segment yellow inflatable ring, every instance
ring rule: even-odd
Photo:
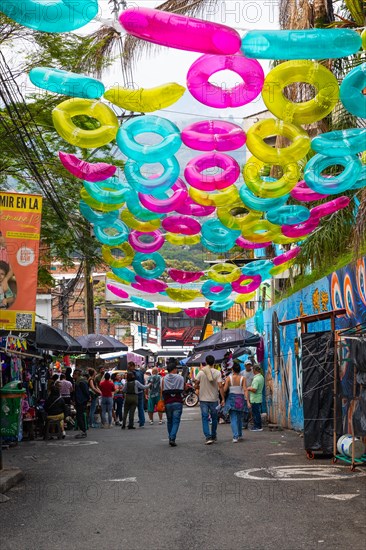
[[[274,164],[285,165],[290,162],[295,162],[304,158],[310,149],[311,142],[309,136],[305,130],[293,124],[273,119],[267,119],[258,122],[252,126],[247,133],[247,146],[249,150],[255,157],[264,162]],[[284,137],[293,142],[289,146],[280,148],[273,147],[264,142],[265,138],[278,135]]]
[[[295,259],[288,261],[281,264],[277,266],[274,266],[269,272],[272,277],[274,277],[284,272],[291,267],[295,263]]]
[[[123,279],[124,278],[119,277],[112,272],[107,272],[106,275],[107,278],[126,285],[129,286],[131,285],[131,282],[128,281]]]
[[[186,246],[198,244],[200,241],[200,235],[184,236],[186,235],[179,235],[171,233],[166,233],[165,236],[165,240],[169,242],[171,244],[177,246],[182,246],[186,245]]]
[[[278,198],[291,192],[298,182],[300,178],[300,170],[296,162],[289,163],[283,167],[284,173],[282,177],[275,181],[266,181],[261,178],[261,173],[268,164],[252,156],[244,166],[243,171],[244,180],[248,188],[256,195],[261,198]]]
[[[162,312],[170,314],[182,312],[182,308],[176,307],[171,307],[159,305],[157,305],[157,309]]]
[[[115,139],[119,126],[118,120],[111,108],[99,101],[85,99],[73,98],[60,103],[52,112],[53,123],[56,130],[61,137],[71,144],[83,148],[94,148],[103,146]],[[99,121],[101,127],[91,130],[85,130],[75,125],[72,118],[81,115],[89,116]]]
[[[135,230],[142,232],[152,232],[160,228],[160,219],[155,219],[148,221],[142,221],[136,218],[128,209],[124,209],[120,215],[121,220],[129,227]]]
[[[255,243],[263,243],[275,240],[277,236],[281,235],[281,230],[279,226],[273,224],[266,220],[261,219],[247,226],[243,232],[243,236],[248,240]]]
[[[245,226],[252,223],[256,220],[261,218],[263,212],[256,212],[252,211],[245,206],[241,201],[234,203],[227,206],[217,207],[217,216],[223,225],[230,229],[239,230],[243,230]],[[245,216],[239,216],[235,214],[240,214],[245,211]]]
[[[94,198],[89,195],[85,188],[86,187],[84,187],[80,189],[80,195],[82,199],[87,205],[95,210],[99,210],[103,212],[108,212],[120,209],[124,204],[124,202],[123,202],[116,204],[111,204],[103,203],[94,199]]]
[[[282,63],[270,71],[265,80],[262,95],[263,100],[269,111],[279,118],[287,122],[291,122],[299,125],[304,124],[309,124],[320,120],[327,116],[333,109],[337,103],[339,98],[339,86],[336,78],[329,70],[319,63],[308,60],[295,60]],[[284,96],[283,92],[284,88],[294,83],[307,83],[313,86],[317,91],[316,97],[308,101],[297,103],[291,101]]]
[[[282,245],[296,243],[302,240],[304,238],[294,238],[288,237],[282,234],[282,231],[281,233],[277,235],[274,239],[274,244],[280,244]]]
[[[194,300],[196,298],[203,295],[200,292],[196,290],[189,290],[179,289],[167,288],[165,292],[172,300],[177,301],[182,301],[182,302]]]
[[[240,200],[239,194],[238,190],[235,185],[231,185],[223,190],[218,190],[215,192],[207,192],[199,190],[193,187],[189,187],[189,194],[192,200],[203,206],[226,206],[227,204],[231,204]]]
[[[235,297],[234,302],[238,304],[244,303],[250,301],[254,299],[256,295],[256,291],[253,292],[245,294],[239,294]]]
[[[220,263],[212,266],[208,271],[208,277],[212,280],[219,283],[225,283],[229,282],[230,283],[238,279],[241,275],[241,269],[237,266],[233,264],[227,263]]]
[[[120,245],[113,246],[103,245],[102,248],[102,256],[104,260],[108,265],[112,267],[119,268],[125,267],[131,264],[134,256],[134,252],[132,248],[129,243],[125,242]],[[117,258],[113,256],[112,251],[112,250],[116,249],[121,250],[125,254],[125,258]]]

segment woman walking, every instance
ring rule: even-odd
[[[226,401],[221,402],[224,407],[224,412],[229,413],[230,417],[231,427],[233,435],[233,443],[237,443],[242,437],[242,425],[243,413],[246,409],[246,407],[250,407],[248,392],[245,378],[239,374],[241,370],[239,363],[234,362],[232,369],[232,374],[230,374],[226,380],[224,388],[224,394],[227,395]]]
[[[95,421],[95,413],[98,401],[98,398],[101,394],[100,388],[96,385],[95,380],[96,373],[95,369],[91,368],[87,370],[89,375],[88,382],[89,390],[91,398],[89,417],[89,427],[94,428],[98,427]]]
[[[135,379],[135,376],[133,372],[127,372],[127,381],[124,387],[123,386],[123,391],[126,395],[125,399],[122,429],[126,428],[127,415],[129,420],[128,425],[128,429],[135,429],[134,425],[134,416],[136,408],[138,404],[138,396],[139,390],[143,390],[149,388],[151,384],[143,385],[142,383]]]
[[[114,397],[114,405],[116,418],[115,423],[116,426],[122,425],[123,413],[124,394],[123,393],[124,380],[122,380],[122,375],[117,373],[114,383],[115,390]]]

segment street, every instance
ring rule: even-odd
[[[8,492],[9,501],[1,505],[1,550],[15,549],[20,550],[79,549],[174,550],[197,549],[203,550],[270,549],[296,550],[312,548],[364,550],[366,537],[366,469],[358,468],[353,474],[344,462],[333,465],[330,458],[307,461],[302,438],[294,431],[264,431],[260,433],[244,432],[244,441],[233,445],[230,425],[219,425],[217,445],[205,446],[201,428],[200,412],[197,408],[184,410],[176,448],[168,447],[166,425],[146,425],[144,429],[122,430],[118,427],[89,430],[87,440],[75,440],[71,431],[65,440],[25,442],[4,453],[5,465],[23,468],[26,480]]]

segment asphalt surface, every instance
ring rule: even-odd
[[[199,408],[184,410],[176,448],[168,447],[166,425],[148,425],[143,429],[121,431],[118,427],[107,430],[91,429],[86,440],[75,440],[71,431],[64,441],[26,442],[4,453],[5,466],[20,466],[26,474],[25,481],[8,492],[9,501],[0,505],[0,550],[62,550],[70,548],[84,550],[187,550],[224,550],[251,549],[260,550],[341,549],[366,550],[366,468],[358,468],[353,474],[345,463],[333,465],[329,458],[308,461],[303,449],[303,439],[292,431],[252,433],[245,431],[245,441],[232,444],[230,425],[220,425],[217,444],[205,447],[201,429]]]

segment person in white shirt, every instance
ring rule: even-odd
[[[219,405],[219,390],[221,395],[221,399],[224,400],[223,385],[220,371],[219,371],[214,368],[215,358],[211,355],[206,356],[206,364],[198,374],[195,381],[196,389],[199,388],[200,396],[200,404],[202,420],[202,426],[206,445],[210,445],[217,441],[218,410],[217,409]],[[210,432],[209,416],[212,422]]]

